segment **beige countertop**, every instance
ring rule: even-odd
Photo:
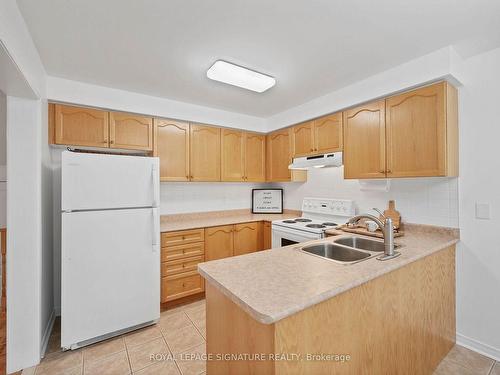
[[[405,224],[405,236],[396,239],[396,244],[402,245],[401,256],[387,261],[379,261],[375,257],[350,265],[345,265],[300,252],[294,245],[198,264],[198,270],[205,279],[258,321],[265,324],[271,324],[359,285],[452,245],[458,242],[459,234],[457,229],[444,228],[421,225]],[[332,241],[337,238],[353,236],[351,234],[344,235],[308,242]]]
[[[284,214],[252,214],[249,209],[241,209],[237,210],[231,210],[181,214],[161,215],[160,228],[160,232],[174,231],[209,227],[259,221],[269,221],[293,218],[301,216],[301,212],[293,210],[284,210]]]

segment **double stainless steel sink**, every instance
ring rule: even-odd
[[[353,236],[351,237],[342,237],[331,241],[313,244],[299,248],[299,250],[308,254],[320,257],[343,264],[351,264],[359,262],[381,254],[384,250],[384,242],[369,239],[361,237]],[[396,249],[401,246],[395,245]]]

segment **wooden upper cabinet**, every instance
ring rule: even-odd
[[[266,172],[268,181],[290,181],[291,177],[291,173],[288,167],[291,162],[291,142],[290,129],[285,129],[276,131],[267,135],[267,146],[266,150],[267,156],[267,165]]]
[[[108,112],[100,110],[94,109],[55,104],[55,121],[54,125],[55,139],[55,144],[84,146],[95,147],[109,147],[108,139],[109,129],[109,121]]]
[[[245,136],[244,132],[236,130],[223,128],[221,131],[221,181],[241,181],[245,180]]]
[[[205,260],[207,261],[225,258],[228,257],[233,256],[233,240],[234,230],[233,225],[228,225],[224,226],[220,226],[207,228],[205,230]]]
[[[385,132],[385,101],[381,100],[344,111],[343,115],[344,133],[344,178],[349,179],[382,178],[386,177]]]
[[[321,154],[321,153],[338,152],[343,150],[343,140],[342,111],[334,114],[314,120],[314,146],[315,152]]]
[[[153,149],[153,121],[152,117],[140,116],[127,113],[115,112],[110,112],[110,126],[109,130],[110,138],[110,147],[115,148],[139,150],[152,151]]]
[[[259,222],[252,222],[250,223],[246,223],[238,224],[234,225],[234,242],[233,249],[234,255],[241,255],[253,252],[258,251],[262,248],[261,240],[261,235],[259,232]]]
[[[262,182],[266,180],[265,171],[265,157],[266,147],[265,145],[266,139],[265,135],[253,133],[246,133],[245,140],[245,181]]]
[[[314,121],[310,121],[295,126],[291,128],[292,136],[292,154],[294,157],[298,157],[310,155],[315,153],[314,130]]]
[[[220,169],[221,165],[221,153],[220,128],[197,124],[190,124],[190,181],[220,181],[221,177]]]
[[[455,151],[457,142],[456,135],[457,131],[456,116],[456,89],[446,82],[442,82],[389,98],[386,101],[387,177],[408,177],[457,175],[457,168]]]
[[[160,160],[160,181],[188,181],[190,172],[189,169],[189,123],[178,121],[162,119],[155,119],[156,139],[156,155]]]

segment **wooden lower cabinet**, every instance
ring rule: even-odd
[[[161,286],[162,291],[161,300],[163,302],[167,302],[194,294],[199,293],[204,291],[204,281],[197,271],[194,271],[186,273],[180,273],[175,275],[163,277]]]
[[[455,246],[451,246],[344,292],[324,301],[270,324],[261,323],[208,282],[206,288],[206,353],[210,356],[247,356],[279,353],[281,355],[299,355],[303,360],[282,360],[268,356],[266,360],[207,361],[207,374],[272,374],[276,375],[311,374],[432,374],[441,361],[455,344],[456,334],[455,303]],[[331,360],[306,360],[307,355],[332,355]],[[349,355],[349,361],[333,360],[333,355]]]
[[[204,281],[198,273],[197,268],[198,263],[203,262],[205,258],[204,228],[170,232],[165,232],[161,234],[161,303],[168,302],[204,291]]]
[[[234,225],[233,250],[234,255],[241,255],[257,251],[261,249],[261,237],[259,231],[260,222],[252,222],[250,223],[246,223]]]
[[[271,249],[272,247],[272,237],[271,222],[267,221],[263,221],[262,236],[262,249],[264,250]]]
[[[233,225],[228,225],[224,226],[220,226],[208,228],[205,231],[206,259],[208,261],[230,257],[234,255],[233,246],[233,240],[234,232]]]

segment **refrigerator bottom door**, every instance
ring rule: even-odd
[[[63,348],[74,348],[80,346],[83,342],[114,333],[159,319],[160,313],[160,260],[158,222],[159,218],[157,209],[148,208],[62,213],[62,269],[61,344]]]

